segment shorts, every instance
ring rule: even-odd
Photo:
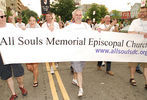
[[[21,64],[8,64],[10,65],[6,65],[0,66],[0,75],[2,80],[6,80],[10,78],[10,76],[11,78],[13,73],[14,77],[19,77],[24,75],[24,70]]]
[[[78,61],[76,62],[71,62],[71,64],[74,70],[74,72],[82,72],[85,65],[85,62],[83,61]]]
[[[139,65],[140,63],[143,68],[147,68],[147,63],[143,63],[135,62],[129,62],[128,65],[130,67],[137,67],[138,63]]]

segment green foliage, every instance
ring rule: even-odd
[[[88,16],[90,19],[96,18],[95,19],[96,22],[100,22],[101,18],[102,18],[106,15],[108,14],[108,10],[107,9],[104,5],[100,5],[93,3],[89,9],[87,11],[84,16],[85,20]],[[95,14],[92,13],[95,11]]]
[[[38,16],[37,13],[31,10],[28,9],[21,12],[23,13],[21,13],[22,21],[26,24],[27,24],[30,17],[32,16],[36,18],[36,20]]]
[[[12,14],[10,8],[6,8],[6,12],[5,13],[7,16],[7,20],[8,22],[8,17],[11,16],[12,16]]]
[[[66,21],[71,19],[72,17],[72,12],[76,9],[75,4],[76,3],[72,0],[58,0],[58,2],[56,3],[51,4],[50,11],[54,13],[56,14],[54,15],[61,16],[61,20],[65,22]]]
[[[120,11],[114,10],[112,10],[111,16],[114,20],[114,18],[119,19],[121,18]]]

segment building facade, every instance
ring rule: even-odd
[[[121,13],[123,14],[122,15],[121,19],[131,19],[131,15],[130,11],[126,11]]]
[[[81,0],[74,0],[74,1],[76,4],[77,5],[81,5]]]
[[[131,18],[137,18],[138,17],[138,13],[141,6],[141,4],[139,3],[135,3],[131,8],[130,13],[131,11]]]
[[[0,9],[4,10],[5,12],[6,10],[6,0],[0,0]]]
[[[21,0],[6,0],[6,6],[8,10],[12,10],[18,13],[19,14],[22,12],[20,11],[27,9],[27,7],[26,7],[22,4]]]

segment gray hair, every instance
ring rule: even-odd
[[[82,10],[78,8],[79,9],[75,9],[72,13],[72,17],[77,11],[81,11],[82,13]]]
[[[3,15],[4,13],[5,15],[4,10],[0,9],[0,13],[1,11]]]
[[[103,18],[110,17],[110,15],[105,15],[105,17]]]

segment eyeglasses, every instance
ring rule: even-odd
[[[1,18],[3,18],[7,16],[5,15],[1,16],[0,17]]]

